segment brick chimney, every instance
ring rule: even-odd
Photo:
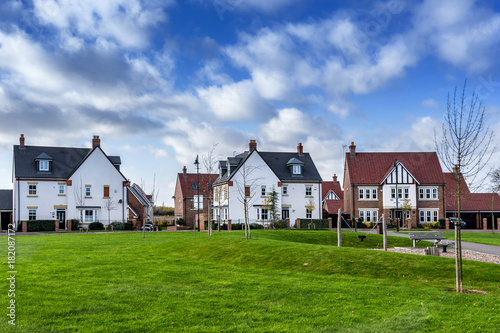
[[[303,148],[302,143],[298,143],[297,149],[297,153],[300,155],[304,154],[303,153]]]
[[[93,136],[92,143],[92,148],[95,148],[96,146],[100,146],[100,141],[99,136]]]
[[[459,175],[460,173],[458,165],[455,165],[453,169],[453,173],[456,175]]]
[[[336,174],[334,174],[333,177],[333,183],[338,183]]]
[[[350,157],[356,157],[356,145],[355,147],[354,142],[351,142],[351,145],[349,146],[350,152]]]
[[[257,149],[257,145],[256,140],[250,140],[249,147],[249,151],[251,151],[255,149],[255,150]]]
[[[20,137],[20,147],[24,147],[25,145],[25,139],[24,134],[21,134]]]
[[[185,165],[183,168],[183,176],[186,177],[187,175],[187,169]]]

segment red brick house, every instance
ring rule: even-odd
[[[152,195],[148,195],[144,192],[140,186],[134,183],[133,185],[127,187],[128,213],[128,220],[134,224],[134,229],[139,230],[143,224],[153,222],[153,210],[154,206],[153,204]]]
[[[471,193],[467,184],[462,175],[460,175],[461,210],[461,219],[467,224],[467,228],[488,229],[492,229],[492,214],[495,221],[500,217],[500,196],[496,193]],[[457,183],[456,178],[457,170],[453,173],[445,173],[444,177],[446,184],[446,188],[445,192],[446,198],[446,217],[456,217],[458,212],[458,204]],[[482,219],[486,219],[486,224],[485,226]],[[496,222],[494,226],[498,228]]]
[[[438,157],[435,152],[356,152],[356,147],[353,142],[345,156],[344,177],[344,209],[350,218],[360,218],[367,222],[372,222],[379,219],[383,213],[388,218],[386,222],[393,222],[398,218],[401,227],[407,226],[409,222],[413,227],[420,223],[436,222],[441,218],[445,217],[445,181]]]
[[[333,175],[333,181],[322,181],[322,196],[323,218],[332,217],[334,221],[336,221],[339,207],[343,212],[344,198],[344,193],[338,180],[336,174]]]
[[[212,184],[217,178],[219,174],[193,173],[188,173],[185,165],[182,173],[178,173],[177,178],[174,196],[174,212],[176,219],[183,218],[187,226],[192,227],[197,224],[199,212],[200,229],[204,229],[205,222],[208,222],[208,206],[210,201]],[[199,211],[198,208],[198,194],[199,196]],[[199,177],[199,185],[198,182],[198,175]]]

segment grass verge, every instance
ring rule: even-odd
[[[454,259],[365,250],[359,247],[375,247],[381,244],[381,235],[370,235],[361,243],[354,233],[343,232],[344,247],[337,248],[336,232],[328,231],[287,230],[272,231],[257,230],[252,232],[253,239],[246,242],[242,231],[217,233],[212,238],[203,233],[148,233],[145,239],[138,233],[27,236],[16,236],[16,327],[12,328],[5,317],[0,323],[0,331],[31,332],[329,332],[403,332],[414,331],[467,332],[481,330],[493,332],[499,327],[500,265],[468,261],[464,262],[465,287],[471,293],[459,294],[449,291],[454,289]],[[389,242],[398,246],[412,246],[409,239],[391,237]],[[7,286],[5,282],[0,297],[2,304],[8,304]],[[6,257],[2,266],[7,273]]]

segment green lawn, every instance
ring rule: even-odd
[[[490,245],[500,246],[500,232],[496,231],[494,235],[490,232],[484,233],[486,232],[470,232],[464,231],[466,232],[461,232],[462,240],[463,241],[483,244]],[[454,239],[454,232],[444,232],[443,235],[449,239]]]
[[[353,233],[344,232],[343,247],[338,249],[336,231],[287,230],[269,231],[252,231],[253,239],[246,242],[242,231],[217,233],[211,238],[205,233],[147,233],[145,240],[140,233],[16,236],[16,326],[13,330],[5,317],[0,323],[0,331],[5,332],[284,332],[462,332],[480,331],[495,332],[500,326],[500,265],[468,261],[464,262],[465,287],[470,293],[460,294],[450,291],[454,289],[454,259],[440,257],[409,255],[364,249],[359,246],[382,246],[382,236],[373,234],[361,243]],[[409,239],[390,237],[389,246],[412,246]],[[8,305],[8,284],[4,281],[0,298],[5,310]],[[3,264],[5,277],[8,270],[5,257]],[[2,238],[5,247],[8,239]]]

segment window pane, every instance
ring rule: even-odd
[[[373,199],[377,199],[377,189],[372,189],[372,197]]]
[[[359,199],[364,199],[364,189],[359,189]]]
[[[395,188],[391,188],[391,198],[394,199],[396,198],[396,190]]]

